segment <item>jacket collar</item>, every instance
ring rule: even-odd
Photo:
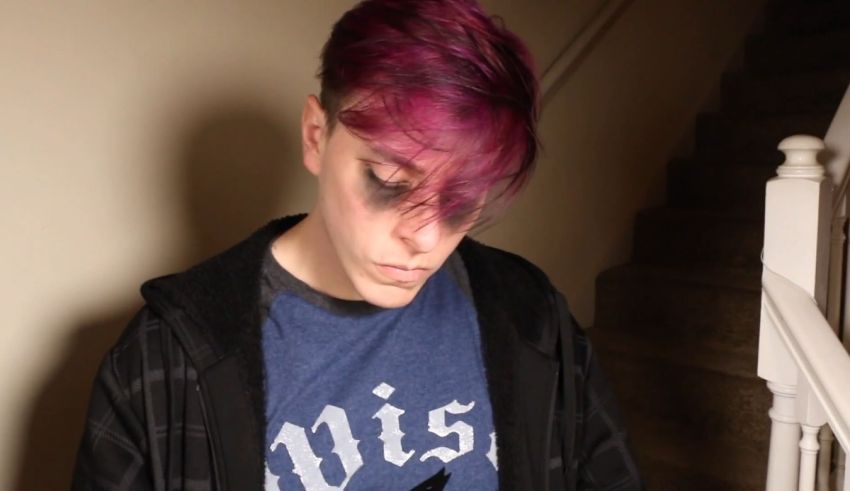
[[[272,221],[238,244],[182,273],[152,279],[142,285],[142,294],[149,307],[164,317],[172,316],[178,311],[195,325],[203,326],[201,333],[213,350],[205,365],[235,350],[239,350],[248,339],[258,338],[258,308],[260,291],[259,282],[264,254],[273,240],[307,216],[302,214],[284,217]],[[512,324],[522,340],[548,356],[554,356],[555,340],[544,328],[551,305],[540,305],[541,293],[551,289],[545,275],[532,265],[518,256],[483,245],[468,237],[461,242],[458,249],[468,272],[476,306],[480,315]]]
[[[182,273],[153,279],[142,285],[142,293],[149,307],[173,327],[201,376],[211,379],[207,385],[217,389],[212,404],[227,405],[228,420],[218,422],[219,433],[230,435],[232,441],[221,443],[225,453],[229,447],[243,448],[247,438],[256,457],[225,456],[224,460],[238,463],[228,473],[232,483],[262,483],[265,430],[265,380],[261,342],[259,302],[262,262],[266,250],[274,239],[300,221],[306,215],[297,215],[274,220],[232,248]],[[466,237],[458,248],[467,270],[480,327],[495,428],[500,442],[512,442],[499,447],[500,488],[516,489],[529,473],[529,449],[512,443],[528,440],[522,419],[523,380],[518,384],[518,370],[529,376],[527,367],[518,365],[521,350],[529,348],[544,360],[553,360],[557,336],[549,314],[554,311],[548,281],[543,273],[517,256],[488,247]],[[250,437],[233,430],[233,420],[247,417],[254,421]],[[538,370],[527,379],[534,382],[547,375]],[[226,381],[231,386],[222,393],[220,388]]]

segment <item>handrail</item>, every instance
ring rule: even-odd
[[[543,107],[547,103],[556,84],[569,74],[577,65],[583,56],[599,36],[611,26],[616,18],[632,0],[607,0],[594,14],[590,21],[586,23],[576,36],[568,42],[544,71],[540,81]]]
[[[765,267],[762,279],[764,311],[775,327],[803,377],[807,380],[822,407],[833,432],[844,448],[850,448],[850,394],[850,358],[841,343],[836,337],[814,300],[799,286]]]
[[[841,207],[850,186],[850,86],[848,86],[824,138],[826,146],[830,153],[828,160],[824,165],[838,186],[834,195],[832,211],[834,216],[844,211]]]

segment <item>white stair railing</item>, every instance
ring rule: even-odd
[[[845,452],[840,452],[836,488],[850,491],[850,475],[845,476],[840,472],[847,464],[845,455],[850,446],[850,357],[835,333],[838,316],[834,301],[842,297],[828,290],[841,287],[841,281],[830,281],[830,257],[842,259],[843,254],[829,254],[833,242],[840,250],[844,240],[835,241],[831,238],[834,228],[843,235],[843,220],[835,221],[832,193],[833,184],[816,158],[824,147],[823,141],[813,136],[798,135],[784,139],[779,148],[786,154],[786,162],[776,170],[778,175],[768,183],[766,192],[763,288],[759,346],[758,375],[766,380],[775,400],[769,414],[772,421],[767,481],[767,491],[830,489],[830,466],[832,441],[836,441]],[[832,326],[825,315],[828,296],[831,301],[830,318]]]
[[[823,141],[815,137],[800,135],[787,138],[779,145],[787,161],[777,169],[778,176],[768,183],[766,197],[764,265],[758,372],[774,395],[767,487],[768,491],[789,489],[828,491],[832,489],[850,491],[850,474],[844,473],[848,465],[850,402],[850,268],[850,248],[846,247],[846,227],[850,206],[847,194],[850,187],[850,90],[848,86]],[[825,169],[816,159],[822,150],[825,150]]]

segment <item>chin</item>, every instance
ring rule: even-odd
[[[373,305],[383,308],[391,309],[403,307],[411,303],[421,288],[421,285],[414,288],[404,288],[392,285],[377,284],[368,286],[358,291],[364,300]]]

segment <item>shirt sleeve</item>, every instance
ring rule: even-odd
[[[93,387],[82,440],[78,451],[71,488],[75,491],[87,491],[113,489],[132,490],[146,490],[154,488],[146,468],[146,451],[144,441],[144,428],[130,404],[127,388],[122,385],[114,369],[114,359],[111,352],[103,361]]]

